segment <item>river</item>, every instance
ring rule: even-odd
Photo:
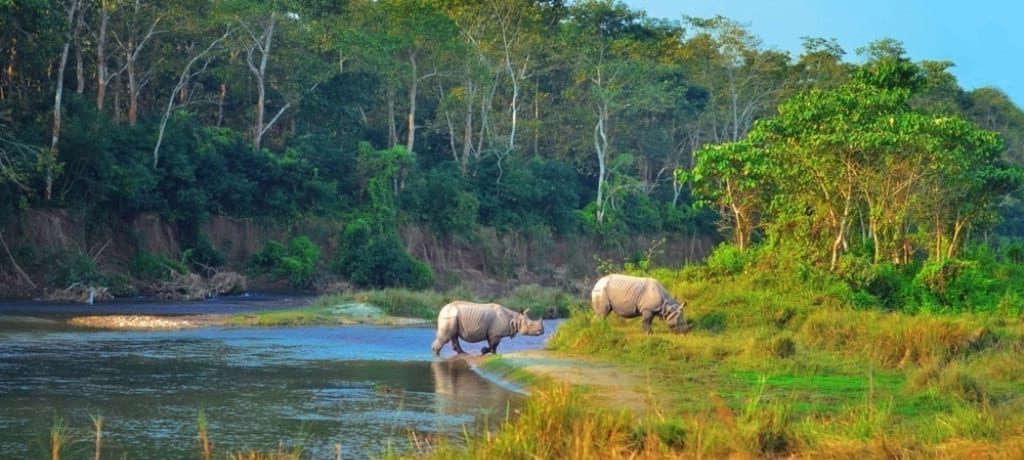
[[[523,395],[482,378],[460,360],[433,359],[430,350],[434,327],[340,326],[244,328],[212,327],[174,331],[107,331],[67,326],[65,318],[83,314],[162,314],[237,313],[302,305],[306,299],[268,297],[220,299],[212,302],[180,303],[131,301],[94,305],[26,303],[0,303],[0,458],[47,458],[50,430],[62,420],[71,441],[62,458],[92,458],[95,416],[103,417],[103,458],[154,459],[198,458],[198,416],[204,412],[216,457],[252,449],[264,451],[301,446],[309,458],[334,458],[339,445],[344,458],[364,458],[410,447],[410,432],[429,439],[444,437],[459,443],[465,429],[475,432],[494,426],[523,403]],[[550,324],[544,336],[504,339],[501,352],[540,348],[555,324]]]

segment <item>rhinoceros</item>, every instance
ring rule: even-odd
[[[648,334],[652,333],[651,325],[654,315],[660,315],[675,333],[686,332],[684,313],[685,302],[681,303],[674,299],[657,280],[618,274],[610,274],[599,279],[592,290],[592,307],[598,318],[603,319],[612,311],[624,318],[643,317],[643,330]]]
[[[476,342],[487,340],[488,345],[482,348],[482,354],[495,353],[502,337],[514,337],[518,334],[537,336],[543,334],[544,330],[542,320],[530,320],[527,314],[528,310],[521,313],[494,303],[482,304],[465,301],[454,301],[442,307],[439,313],[436,337],[432,345],[433,354],[438,356],[444,344],[450,341],[454,351],[460,354],[465,354],[459,342],[460,338],[469,342]]]

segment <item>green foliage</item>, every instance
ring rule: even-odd
[[[308,288],[314,280],[320,260],[320,248],[306,236],[302,235],[292,239],[287,247],[277,241],[271,240],[266,243],[261,251],[253,256],[249,263],[250,270],[256,273],[268,273],[280,278],[287,279],[292,288]]]
[[[997,299],[993,290],[994,281],[981,270],[978,262],[958,259],[946,259],[939,262],[926,262],[912,280],[917,289],[921,308],[933,311],[981,311],[994,309]]]
[[[94,259],[87,254],[76,251],[66,251],[56,254],[54,270],[48,271],[46,277],[48,284],[65,288],[77,284],[88,286],[104,285],[105,279]]]
[[[400,288],[388,288],[347,294],[337,299],[319,299],[315,305],[328,305],[343,302],[354,302],[367,303],[381,308],[389,315],[393,316],[436,320],[439,311],[442,306],[461,296],[454,292],[440,292],[429,290],[414,291]]]
[[[577,299],[558,289],[545,287],[533,284],[524,285],[518,285],[504,297],[496,300],[496,302],[519,311],[529,310],[529,317],[534,318],[568,318],[572,312],[582,309]]]
[[[714,276],[720,276],[737,275],[743,272],[751,257],[735,245],[729,244],[721,244],[710,254],[706,260],[706,266],[708,273]]]
[[[515,159],[498,164],[495,157],[486,157],[473,164],[473,173],[475,193],[479,198],[479,223],[502,230],[521,230],[536,226],[545,226],[558,234],[570,234],[578,231],[577,212],[583,192],[578,175],[565,162],[535,158],[526,161]]]
[[[406,211],[419,220],[428,223],[433,231],[440,235],[466,235],[476,226],[480,202],[476,195],[469,190],[469,185],[464,177],[459,174],[454,164],[446,163],[418,176],[403,192],[403,204]]]
[[[209,241],[205,236],[201,236],[194,241],[194,246],[186,249],[182,252],[182,263],[189,268],[189,270],[206,276],[210,276],[215,272],[217,268],[223,265],[225,261],[224,255],[213,247]]]
[[[132,261],[132,273],[136,278],[147,281],[166,280],[170,279],[172,273],[184,274],[188,272],[187,267],[182,263],[165,257],[161,255],[152,254],[145,251],[138,251]]]
[[[368,219],[358,218],[346,225],[343,231],[339,253],[332,268],[359,286],[379,288],[388,287],[405,287],[415,289],[423,289],[433,285],[433,274],[427,265],[408,254],[394,231],[381,234],[375,231],[374,227]]]

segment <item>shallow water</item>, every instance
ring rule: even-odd
[[[43,313],[0,307],[0,458],[43,458],[48,450],[48,436],[57,419],[63,419],[75,441],[61,458],[92,458],[92,416],[103,416],[103,458],[155,459],[194,458],[198,455],[197,422],[200,410],[205,412],[216,456],[251,449],[267,451],[301,445],[310,458],[332,458],[339,443],[343,458],[366,458],[390,449],[406,450],[412,430],[421,435],[452,437],[457,443],[466,427],[472,432],[502,421],[508,411],[521,407],[523,396],[481,378],[460,361],[434,360],[429,351],[434,332],[432,327],[345,326],[268,328],[208,328],[178,331],[100,331],[69,327],[59,318],[70,313],[46,308]],[[541,347],[546,336],[504,339],[501,352]]]

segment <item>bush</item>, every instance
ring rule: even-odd
[[[292,239],[288,247],[274,240],[269,241],[260,252],[254,255],[250,263],[250,270],[256,273],[269,273],[280,278],[287,279],[290,285],[295,288],[306,288],[312,283],[320,258],[320,248],[306,236],[300,236]]]
[[[192,271],[200,274],[206,277],[212,276],[216,268],[222,266],[225,260],[223,254],[216,250],[204,236],[197,239],[194,247],[185,250],[182,255],[182,262]]]
[[[695,329],[709,332],[713,334],[719,334],[725,331],[727,327],[727,318],[725,313],[721,311],[712,311],[698,317],[694,321]]]
[[[161,255],[156,255],[143,251],[139,251],[134,257],[132,263],[132,273],[136,278],[147,281],[164,280],[169,279],[172,272],[183,274],[188,272],[187,267],[181,263],[167,258]]]
[[[924,264],[913,280],[921,307],[928,310],[961,312],[994,309],[998,300],[991,291],[993,280],[980,269],[978,262],[958,259],[949,259],[937,262],[930,261]]]
[[[433,285],[433,273],[427,265],[408,254],[397,235],[393,232],[377,231],[368,219],[359,218],[345,226],[338,256],[333,264],[333,269],[361,287],[383,288],[388,287],[405,287],[413,289],[424,289]]]
[[[77,283],[88,286],[93,285],[103,284],[105,280],[98,268],[95,261],[85,253],[75,251],[63,253],[57,256],[55,269],[46,275],[46,280],[48,284],[60,287],[68,287]]]
[[[720,244],[708,257],[706,263],[709,273],[714,276],[727,276],[736,275],[742,273],[749,260],[748,255],[732,244]]]
[[[566,318],[575,310],[580,310],[579,305],[573,297],[557,289],[532,284],[516,286],[508,295],[497,301],[508,307],[517,310],[530,310],[530,317],[535,319],[539,317],[548,318]]]

